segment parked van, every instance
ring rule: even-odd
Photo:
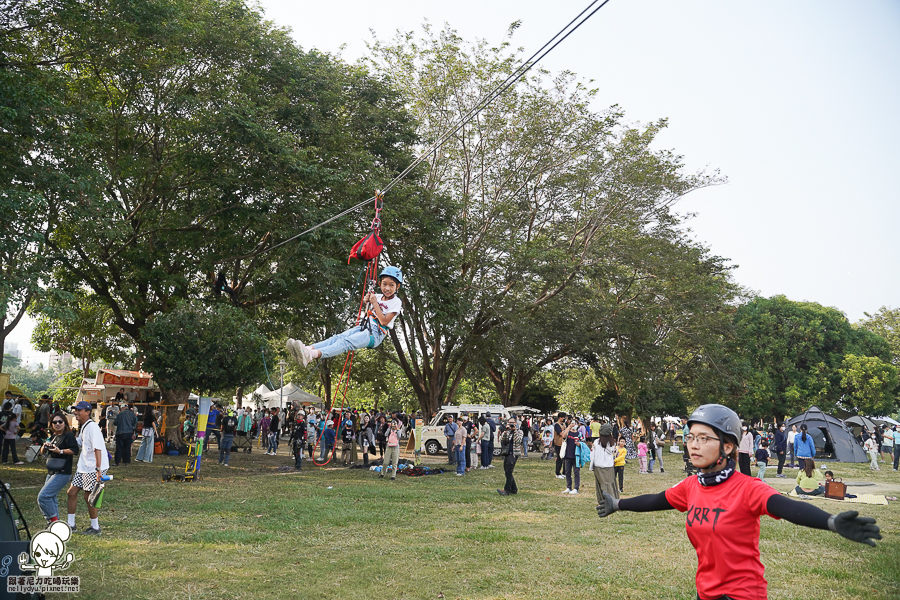
[[[500,450],[499,437],[501,426],[509,417],[507,409],[501,405],[487,405],[466,404],[458,406],[446,405],[442,406],[429,424],[423,427],[422,437],[426,453],[433,456],[441,452],[447,452],[447,439],[444,433],[444,428],[450,415],[458,422],[460,416],[465,414],[477,424],[480,416],[490,414],[497,426],[495,432],[495,455],[499,455]]]

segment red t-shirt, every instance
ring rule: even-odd
[[[702,487],[696,477],[689,477],[665,492],[667,500],[678,511],[687,512],[686,527],[688,536],[697,553],[698,561],[696,584],[698,596],[704,600],[714,599],[726,595],[737,600],[767,600],[767,585],[759,552],[760,516],[767,514],[766,503],[777,491],[757,478],[735,473],[731,478],[718,486]]]

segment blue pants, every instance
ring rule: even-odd
[[[231,449],[233,444],[234,434],[223,434],[219,447],[219,462],[228,465],[230,459]]]
[[[465,474],[466,463],[465,446],[462,446],[454,451],[456,456],[456,466],[457,464],[456,472],[459,474]]]
[[[365,348],[374,348],[381,344],[385,336],[381,329],[376,324],[371,324],[372,334],[367,328],[361,329],[357,326],[335,335],[321,342],[317,342],[312,346],[321,352],[321,359],[334,357],[347,352]]]
[[[71,474],[58,474],[48,474],[46,478],[45,483],[38,495],[38,504],[42,513],[46,519],[58,518],[58,496],[60,491],[68,485],[71,479]]]

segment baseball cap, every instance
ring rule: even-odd
[[[83,400],[75,404],[73,408],[77,410],[91,410],[92,408],[90,403],[86,401]]]

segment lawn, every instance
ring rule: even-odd
[[[553,464],[532,456],[520,461],[516,471],[520,494],[505,499],[495,492],[503,483],[502,466],[456,478],[452,473],[415,478],[400,475],[395,483],[363,470],[306,467],[301,474],[279,472],[277,467],[291,464],[289,457],[234,454],[231,469],[206,461],[203,480],[195,483],[160,482],[161,465],[171,462],[183,467],[184,459],[156,458],[156,462],[115,469],[101,513],[102,537],[74,536],[67,546],[77,559],[66,574],[81,576],[81,592],[72,598],[212,599],[233,598],[371,599],[540,598],[694,599],[695,554],[685,535],[683,514],[673,511],[640,514],[620,512],[603,521],[596,516],[593,477],[587,469],[580,496],[562,496],[564,482],[553,477]],[[879,520],[885,539],[874,549],[845,540],[830,532],[812,530],[763,517],[760,547],[772,598],[897,599],[900,595],[900,551],[898,503],[889,506],[847,505]],[[43,526],[35,498],[44,475],[37,464],[2,469],[33,530]],[[672,459],[666,474],[638,475],[636,462],[626,468],[625,495],[660,491],[681,479]],[[899,484],[900,478],[889,470],[873,474],[866,465],[831,465],[846,480]],[[837,513],[842,506],[835,501],[815,500],[823,509]],[[89,525],[83,501],[78,508],[78,529]],[[787,490],[786,480],[769,480]]]

